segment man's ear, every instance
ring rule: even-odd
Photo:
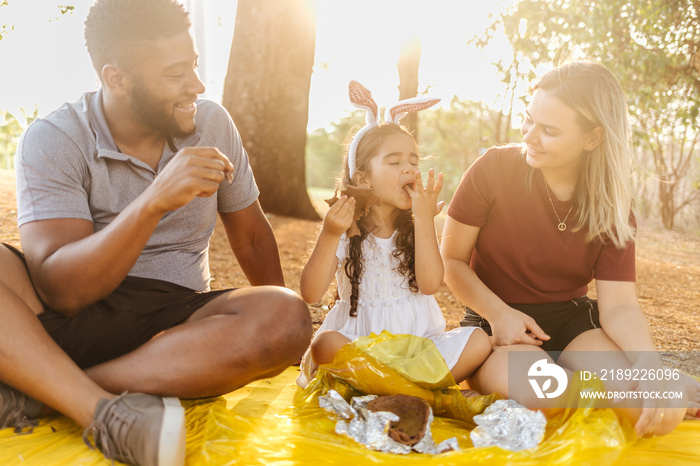
[[[358,170],[355,174],[353,178],[353,179],[358,187],[371,188],[371,184],[369,180],[369,176],[363,172]]]
[[[101,74],[103,84],[115,95],[124,97],[127,94],[131,84],[131,76],[115,65],[107,64],[103,66]]]
[[[587,141],[584,147],[585,151],[591,151],[598,147],[602,142],[605,134],[605,130],[602,126],[598,126],[588,133],[586,137]]]

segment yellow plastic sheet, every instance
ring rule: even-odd
[[[611,410],[576,409],[567,417],[550,421],[545,439],[536,449],[520,452],[509,452],[495,447],[479,449],[473,448],[469,438],[470,426],[467,422],[437,417],[432,426],[433,437],[437,442],[456,436],[462,450],[433,456],[414,453],[398,456],[371,451],[349,439],[334,433],[335,421],[330,419],[325,411],[317,407],[316,397],[311,390],[301,393],[294,384],[299,368],[292,367],[276,377],[255,382],[228,395],[207,400],[185,401],[187,421],[187,462],[191,465],[300,465],[311,464],[334,465],[411,465],[517,464],[522,465],[557,464],[626,465],[700,465],[700,421],[685,421],[670,435],[648,439],[636,439],[630,425],[621,425]],[[79,426],[64,417],[53,417],[42,421],[32,434],[16,436],[11,429],[0,430],[0,465],[110,465],[98,451],[92,451],[83,445]],[[394,368],[381,362],[374,356],[354,350],[375,365],[372,370],[400,375],[402,369],[388,358]],[[443,390],[440,383],[431,387],[430,383],[442,380],[438,369],[432,380],[422,387],[413,381],[399,383],[422,393]],[[356,389],[348,382],[343,382],[348,392]],[[341,384],[341,378],[332,377],[333,383]],[[325,382],[317,386],[318,393]],[[354,358],[346,354],[348,362]]]

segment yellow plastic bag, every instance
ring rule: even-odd
[[[315,377],[296,401],[299,406],[314,402],[313,406],[317,406],[317,397],[326,393],[331,389],[337,390],[347,401],[353,396],[370,394],[377,395],[387,395],[400,394],[416,396],[426,400],[431,406],[435,415],[466,422],[473,427],[473,416],[480,413],[495,400],[499,398],[496,394],[469,398],[464,398],[439,352],[431,340],[409,335],[394,335],[384,330],[379,336],[374,334],[359,338],[352,343],[344,346],[337,353],[333,363],[320,366]]]

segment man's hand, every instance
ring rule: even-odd
[[[163,212],[173,211],[187,204],[195,197],[208,197],[216,192],[221,182],[226,178],[230,181],[232,180],[234,168],[229,159],[214,147],[188,147],[180,150],[157,177],[147,190],[149,197],[157,209]]]
[[[322,232],[339,237],[351,226],[353,221],[356,202],[354,198],[343,195],[329,209],[324,217],[322,229]]]
[[[515,309],[510,308],[509,312],[501,312],[496,320],[489,321],[492,331],[495,345],[500,346],[519,344],[528,344],[538,346],[542,345],[542,340],[549,340],[550,338],[537,324],[533,318]]]
[[[415,190],[408,186],[406,188],[412,199],[412,208],[415,218],[420,218],[431,219],[440,213],[445,203],[437,201],[443,182],[443,174],[439,173],[436,181],[434,171],[430,168],[427,184],[424,188],[423,184],[421,174],[418,170],[415,175],[416,179],[415,184]]]

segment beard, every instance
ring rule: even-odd
[[[176,138],[183,138],[192,134],[196,130],[194,125],[191,130],[185,130],[179,125],[172,112],[168,113],[166,109],[167,103],[154,96],[144,84],[142,80],[138,79],[134,81],[129,105],[132,111],[150,127],[159,131],[166,135]]]

